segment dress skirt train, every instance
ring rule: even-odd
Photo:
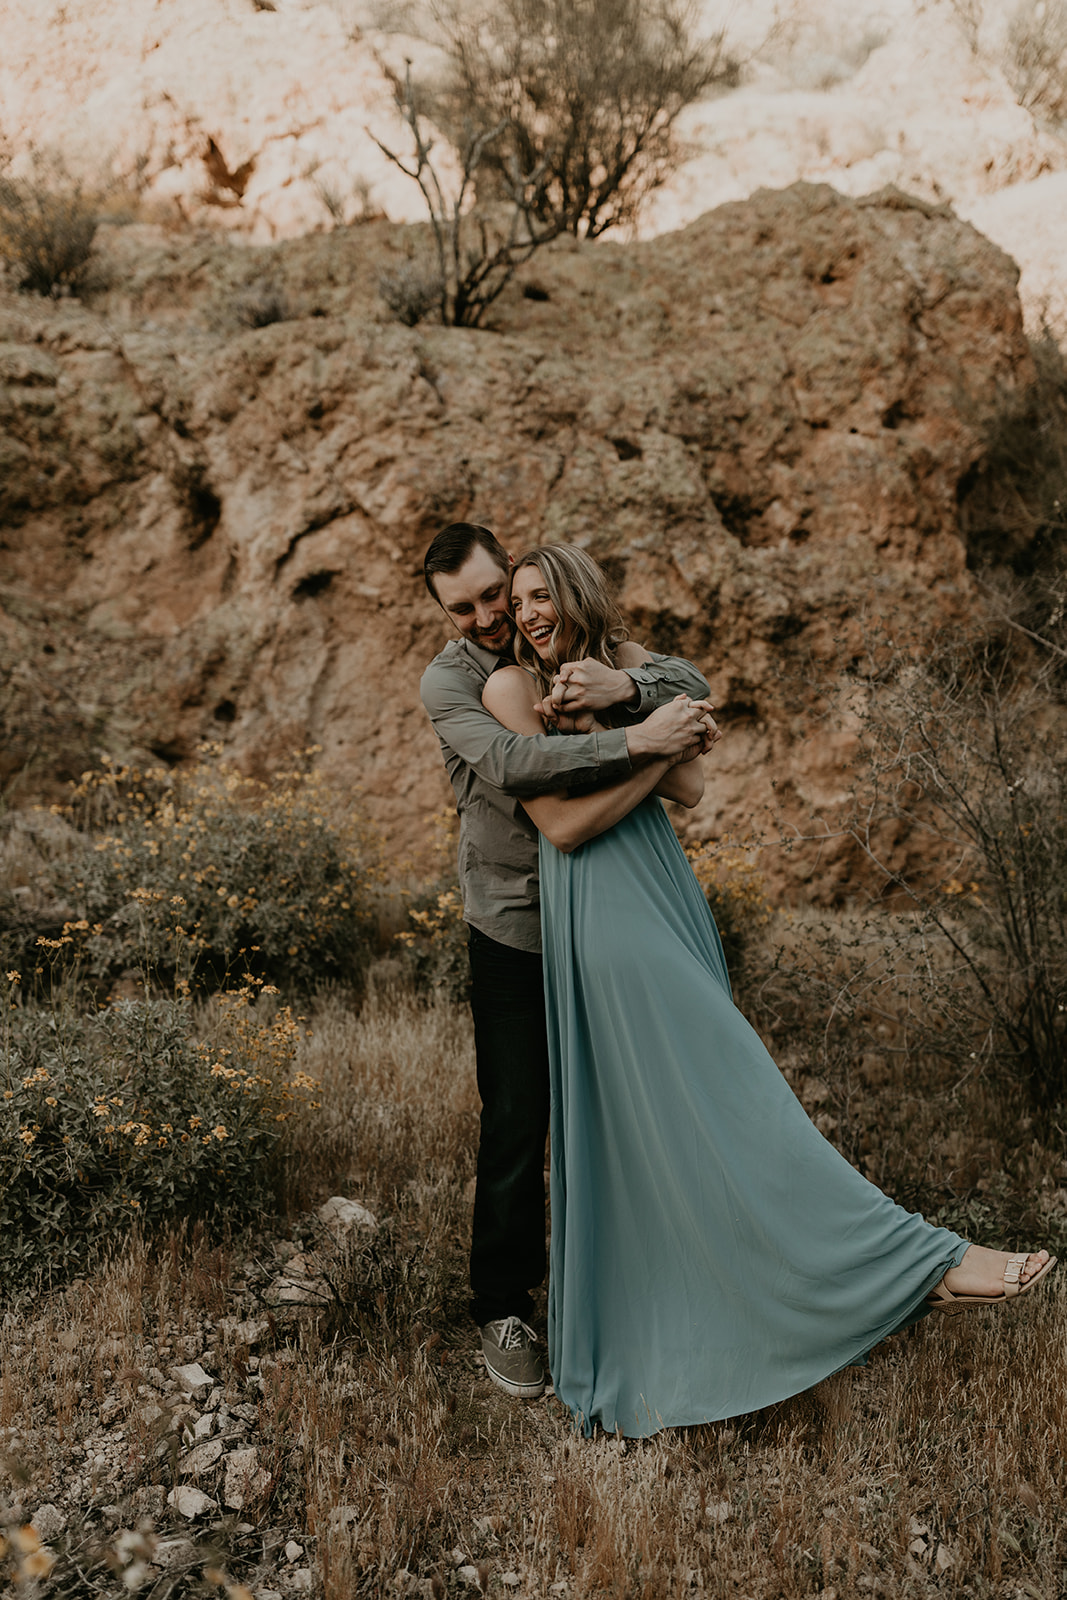
[[[541,897],[551,1069],[551,1263],[549,1293],[549,1359],[556,1391],[587,1433],[596,1425],[632,1436],[739,1415],[794,1395],[865,1355],[879,1340],[922,1314],[925,1296],[965,1251],[968,1242],[905,1211],[861,1176],[816,1130],[752,1028],[733,1005],[721,944],[702,892],[659,800],[651,797],[611,830],[566,856],[541,839]]]

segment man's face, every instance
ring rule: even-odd
[[[509,613],[508,578],[484,547],[476,546],[462,567],[453,573],[438,573],[433,578],[439,603],[461,634],[479,646],[495,654],[502,654],[510,647],[513,635],[513,624]]]

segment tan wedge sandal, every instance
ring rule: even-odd
[[[1057,1257],[1051,1256],[1025,1283],[1019,1280],[1032,1251],[1010,1256],[1005,1266],[1003,1277],[1004,1285],[1003,1293],[995,1296],[955,1295],[941,1281],[929,1295],[928,1300],[932,1308],[952,1315],[973,1306],[998,1305],[1030,1291],[1046,1276],[1057,1263]]]

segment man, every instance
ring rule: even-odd
[[[438,736],[460,815],[459,874],[469,941],[478,1084],[482,1105],[471,1257],[472,1306],[489,1376],[512,1395],[532,1398],[543,1392],[546,1372],[528,1321],[533,1308],[529,1290],[545,1276],[544,1156],[549,1116],[549,1072],[541,956],[537,832],[521,806],[521,796],[625,781],[635,806],[654,786],[653,758],[678,759],[708,745],[711,727],[706,682],[688,662],[657,655],[643,667],[622,671],[591,660],[565,664],[553,685],[551,713],[562,716],[611,708],[628,726],[566,737],[525,737],[506,730],[482,707],[481,692],[492,670],[513,658],[507,575],[511,558],[487,528],[460,522],[443,529],[432,542],[423,561],[426,586],[460,634],[432,660],[421,680],[421,697]]]

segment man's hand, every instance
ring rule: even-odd
[[[635,700],[638,693],[637,686],[627,672],[589,658],[565,663],[555,677],[548,701],[556,714],[599,711]]]
[[[653,758],[690,759],[711,749],[721,736],[712,714],[714,708],[707,701],[691,701],[687,695],[680,695],[667,705],[656,710],[645,721],[626,730],[626,743],[632,761]],[[692,749],[693,755],[683,755]]]

